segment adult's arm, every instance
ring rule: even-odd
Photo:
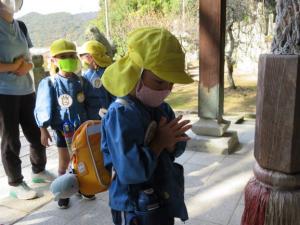
[[[24,58],[21,57],[21,58],[15,60],[15,62],[11,63],[1,63],[0,61],[0,73],[2,73],[13,72],[13,73],[17,71],[25,61],[24,62]]]

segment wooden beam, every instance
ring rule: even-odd
[[[199,63],[200,67],[199,76],[199,116],[204,118],[215,119],[221,117],[223,113],[224,91],[224,59],[225,37],[226,13],[226,0],[200,0],[199,5],[200,14],[199,43],[200,50]]]

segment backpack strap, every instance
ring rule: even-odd
[[[24,22],[19,20],[16,20],[21,31],[24,35],[27,43],[28,48],[32,48],[33,46],[33,45],[28,33],[28,30]]]
[[[55,86],[56,83],[55,78],[56,75],[51,75],[50,74],[49,79],[53,86]]]
[[[101,125],[100,123],[98,124],[94,124],[90,126],[87,126],[86,131],[86,135],[89,136],[99,133],[99,132],[101,129]],[[89,142],[88,144],[90,144]]]
[[[78,75],[79,80],[82,90],[83,88],[83,82],[84,84],[83,77],[80,75]]]
[[[91,154],[93,152],[92,149],[93,142],[91,138],[91,136],[92,136],[96,134],[100,134],[101,136],[101,123],[96,123],[98,124],[91,124],[86,126],[86,131],[85,129],[86,135],[86,141]],[[95,174],[98,180],[103,186],[107,188],[109,185],[111,181],[110,179],[108,184],[107,181],[105,178],[103,178],[104,173],[97,169],[97,162],[100,163],[98,162],[100,161],[96,161],[94,157],[90,158],[92,159],[91,161],[95,170]],[[104,164],[103,167],[104,169]]]
[[[19,20],[17,20],[19,26],[22,32],[25,36],[25,38],[28,34],[28,30],[24,22],[23,22]]]

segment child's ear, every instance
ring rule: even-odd
[[[50,59],[51,64],[53,64],[53,65],[57,66],[57,59],[52,57]]]

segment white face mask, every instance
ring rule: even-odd
[[[21,8],[23,4],[23,0],[0,0],[3,6],[3,9],[9,13],[12,14],[18,12]]]

